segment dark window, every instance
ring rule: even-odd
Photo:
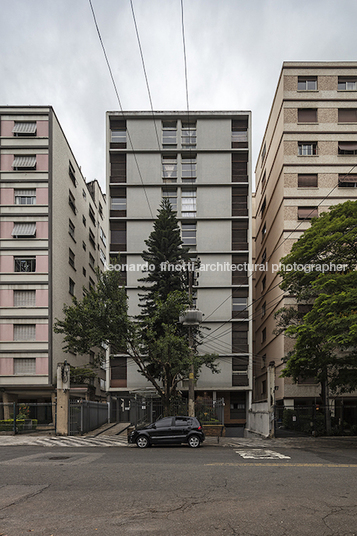
[[[265,196],[262,204],[261,207],[261,216],[263,216],[263,214],[266,208],[266,198]]]
[[[127,357],[115,357],[110,359],[110,374],[111,378],[110,383],[111,387],[127,387]]]
[[[298,109],[298,122],[301,123],[308,123],[313,122],[317,123],[317,109],[315,108],[300,108],[302,109]]]
[[[36,270],[36,258],[34,257],[16,257],[14,258],[15,264],[14,271],[17,272],[35,272]]]
[[[357,153],[357,143],[355,142],[339,142],[338,145],[338,154],[343,155],[356,155]]]
[[[89,205],[89,216],[95,226],[96,226],[95,212],[94,211],[91,205]]]
[[[77,187],[77,181],[75,175],[75,170],[70,161],[69,163],[69,176],[74,186]]]
[[[246,374],[232,374],[232,386],[248,386],[249,384],[248,375]]]
[[[232,360],[232,370],[235,371],[241,371],[239,372],[247,371],[248,367],[249,360],[249,356],[239,356],[237,357],[233,357]]]
[[[162,141],[163,147],[176,147],[177,143],[177,121],[162,121]]]
[[[261,315],[263,318],[266,314],[266,303],[265,301],[262,305],[261,310]]]
[[[126,172],[126,153],[110,153],[110,167],[111,165],[110,182],[113,183],[125,183],[127,179]]]
[[[352,174],[346,173],[348,174],[339,174],[338,181],[338,185],[339,187],[352,188],[356,188],[357,186],[357,174]]]
[[[82,219],[83,225],[86,226],[86,218],[83,214]]]
[[[69,205],[74,213],[75,215],[77,212],[75,201],[75,198],[71,191],[69,191]]]
[[[236,251],[237,250],[248,250],[248,220],[240,220],[238,221],[232,221],[232,250]]]
[[[126,148],[127,129],[126,124],[126,120],[120,119],[110,118],[110,128],[111,132],[110,147],[120,149]]]
[[[266,248],[265,248],[262,254],[261,263],[262,264],[264,264],[266,261],[267,255]]]
[[[357,77],[349,77],[339,76],[338,79],[338,90],[351,91],[356,91],[357,87]]]
[[[74,281],[70,278],[69,279],[69,292],[73,297],[75,290],[75,285]]]
[[[263,344],[266,340],[266,328],[263,328],[263,329],[261,333],[261,341]]]
[[[86,270],[83,266],[82,272],[83,270],[83,276],[86,277]]]
[[[157,428],[169,427],[172,426],[172,417],[167,417],[169,418],[164,418],[160,420],[155,423]]]
[[[235,185],[232,189],[232,216],[248,216],[248,187],[246,186],[239,187]]]
[[[248,346],[248,323],[244,321],[241,322],[237,321],[232,324],[232,353],[244,353],[249,351]]]
[[[242,152],[237,152],[232,154],[232,182],[241,182],[245,183],[248,182],[248,173],[247,169],[248,157],[248,152],[244,151]]]
[[[232,148],[248,148],[248,117],[244,117],[244,118],[232,120]]]
[[[264,223],[262,228],[261,235],[261,241],[263,242],[264,239],[266,235],[267,231],[266,223]]]
[[[313,218],[318,217],[318,207],[298,207],[298,220],[309,220]]]
[[[75,241],[75,227],[72,221],[70,219],[69,222],[69,234],[74,241]]]
[[[89,240],[91,244],[94,249],[96,248],[95,237],[95,236],[92,230],[90,228],[89,231]]]
[[[75,269],[75,256],[74,252],[70,249],[69,250],[69,263],[72,267],[73,268]]]
[[[315,76],[299,76],[298,79],[298,90],[306,90],[304,91],[311,90],[317,90],[317,77]]]
[[[126,251],[126,221],[111,221],[110,224],[111,233],[111,237],[110,250],[113,251]]]
[[[246,396],[245,392],[236,392],[230,394],[230,419],[246,419]]]
[[[312,187],[317,187],[318,185],[318,175],[316,174],[298,174],[298,187],[305,187],[303,188]]]
[[[91,253],[89,253],[89,264],[90,266],[94,271],[95,267],[95,260],[93,256],[92,257]]]
[[[261,160],[261,164],[262,166],[266,155],[266,143],[265,141],[262,149]]]
[[[338,110],[338,122],[357,122],[357,109],[355,108],[343,108]]]
[[[237,254],[232,256],[232,264],[236,267],[232,272],[232,285],[248,285],[248,254]]]

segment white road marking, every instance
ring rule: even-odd
[[[236,453],[240,455],[242,458],[247,459],[291,459],[290,457],[270,450],[260,449],[252,449],[248,450],[236,450]]]

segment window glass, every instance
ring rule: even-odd
[[[160,420],[155,423],[157,428],[168,427],[172,425],[172,419],[171,417],[169,418],[165,418]]]

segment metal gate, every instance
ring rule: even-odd
[[[95,429],[108,422],[109,422],[109,404],[105,403],[81,400],[82,401],[70,401],[69,408],[69,435],[83,434]]]
[[[15,402],[11,403],[0,403],[0,431],[20,434],[46,432],[56,432],[56,404],[52,403],[36,403],[28,402],[22,403]]]

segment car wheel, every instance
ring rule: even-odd
[[[193,434],[188,439],[188,445],[192,448],[196,448],[200,446],[200,439],[197,435]]]
[[[145,448],[149,446],[149,442],[148,438],[144,435],[140,435],[136,440],[136,443],[139,448]]]

